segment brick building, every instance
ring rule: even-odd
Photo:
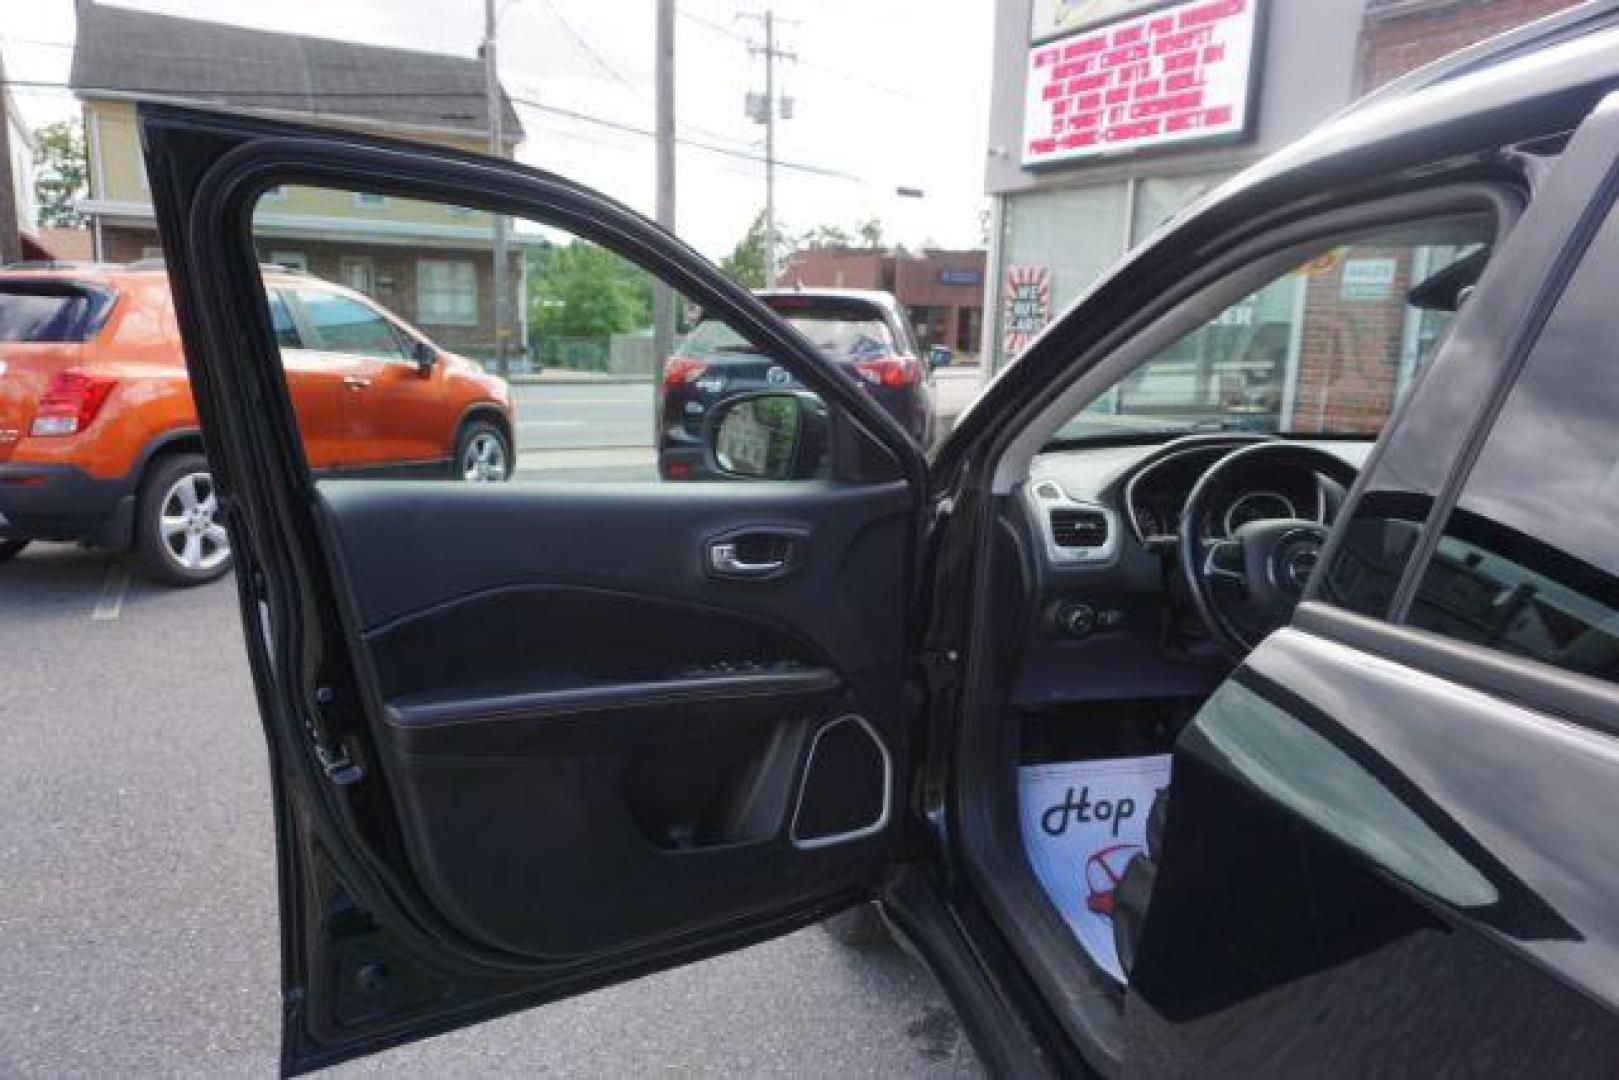
[[[1572,6],[1577,0],[1368,0],[1359,46],[1359,90],[1370,91],[1403,74],[1457,50],[1523,24]]]
[[[1285,425],[1297,432],[1370,427],[1389,412],[1450,321],[1445,313],[1416,311],[1404,301],[1408,288],[1422,279],[1435,258],[1452,258],[1457,252],[1443,247],[1406,245],[1380,249],[1359,246],[1298,281],[1303,316],[1297,346]],[[1571,5],[1576,0],[1368,0],[1358,48],[1357,84],[1367,92],[1452,52]],[[1377,267],[1381,301],[1355,296],[1352,267]]]
[[[953,250],[927,249],[918,255],[899,250],[840,248],[817,248],[797,252],[788,258],[776,284],[815,287],[874,289],[891,292],[906,309],[924,346],[939,344],[950,348],[960,356],[976,356],[982,331],[985,254],[982,250]]]
[[[475,58],[379,47],[316,37],[271,32],[78,0],[72,83],[83,106],[90,163],[90,194],[81,207],[89,215],[96,258],[120,263],[160,255],[150,192],[135,127],[135,106],[142,101],[172,102],[320,124],[486,153],[488,124],[483,64]],[[288,186],[265,194],[255,212],[254,236],[261,260],[300,269],[366,293],[456,352],[488,356],[502,332],[509,346],[524,344],[522,233],[511,233],[509,327],[496,329],[493,318],[493,219],[480,211],[358,192]],[[510,157],[522,137],[522,124],[503,95],[503,155]]]

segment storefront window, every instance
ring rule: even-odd
[[[1131,220],[1130,243],[1132,247],[1143,241],[1182,210],[1204,196],[1227,178],[1223,173],[1190,177],[1142,178],[1136,181],[1134,193],[1134,210]]]
[[[1039,282],[1041,316],[1032,321],[1042,324],[1066,308],[1101,276],[1124,252],[1129,186],[1119,183],[1024,193],[1006,198],[999,288],[1004,306],[1007,296],[1007,278],[1016,277],[1023,282]],[[999,312],[998,363],[1014,358],[1028,335],[1014,332],[1004,311]]]

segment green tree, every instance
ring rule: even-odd
[[[856,230],[863,246],[868,249],[877,250],[884,247],[884,228],[880,220],[874,217],[866,220],[857,225]]]
[[[766,287],[767,283],[766,255],[768,239],[765,215],[761,210],[731,253],[720,262],[721,269],[738,284],[750,289]]]
[[[529,322],[531,333],[553,338],[598,339],[647,327],[651,322],[652,284],[648,275],[633,264],[606,249],[578,239],[567,245],[550,245],[530,250]]]
[[[83,128],[78,120],[63,120],[39,128],[33,133],[35,139],[36,193],[41,223],[48,226],[81,227],[86,219],[74,206],[88,191],[89,168]]]
[[[837,225],[822,224],[810,229],[799,237],[796,245],[799,250],[817,250],[847,248],[853,247],[854,243],[849,233]]]

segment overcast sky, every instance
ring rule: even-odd
[[[776,0],[781,43],[801,58],[778,69],[784,92],[794,99],[795,118],[778,126],[778,158],[851,174],[853,181],[779,169],[776,206],[784,229],[798,231],[823,222],[850,229],[864,217],[880,216],[893,238],[910,245],[972,246],[978,244],[988,98],[992,0]],[[502,76],[509,93],[643,127],[653,124],[653,0],[506,0],[500,35]],[[481,0],[124,0],[122,6],[370,43],[473,55],[483,32]],[[762,61],[748,55],[744,38],[758,35],[757,20],[738,19],[738,12],[763,10],[759,0],[680,0],[677,28],[677,124],[684,135],[750,152],[761,149],[763,130],[743,117],[743,94],[762,85]],[[650,214],[653,206],[652,140],[519,107],[528,137],[518,156],[599,189]],[[726,254],[763,204],[763,165],[682,146],[678,152],[678,232],[713,258]],[[11,80],[67,81],[73,33],[72,0],[11,0],[0,15],[0,40]],[[18,89],[19,105],[34,125],[74,113],[76,106],[68,93]],[[922,200],[898,198],[898,185],[924,189]]]

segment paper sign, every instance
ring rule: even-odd
[[[1393,258],[1355,258],[1344,261],[1341,279],[1340,298],[1344,300],[1373,301],[1386,299],[1390,296],[1397,273],[1397,260]]]
[[[1100,967],[1122,983],[1125,977],[1116,954],[1112,922],[1113,893],[1134,854],[1144,851],[1146,819],[1158,791],[1169,785],[1171,757],[1161,755],[1027,766],[1019,769],[1020,826],[1029,861],[1045,890],[1089,955]]]
[[[1050,270],[1045,267],[1012,265],[1006,268],[1002,300],[1003,321],[1002,334],[1004,356],[1009,359],[1019,354],[1032,338],[1044,328],[1050,316]]]

